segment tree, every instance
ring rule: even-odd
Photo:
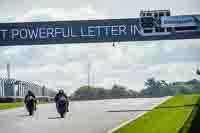
[[[86,99],[90,99],[94,98],[95,94],[95,92],[93,88],[89,86],[83,86],[81,87],[75,91],[74,96],[72,96],[76,99],[81,99],[85,100]]]
[[[161,82],[160,96],[171,96],[175,94],[172,88],[172,84],[165,83],[167,82],[164,80],[159,81]]]
[[[139,93],[136,91],[132,90],[128,90],[128,97],[133,98],[135,98],[139,96]]]
[[[159,97],[164,96],[173,95],[173,91],[170,87],[168,83],[167,84],[165,80],[155,80],[154,78],[150,78],[146,80],[145,83],[145,89],[143,89],[140,93],[141,96],[150,97]]]
[[[186,84],[199,85],[200,85],[200,83],[197,79],[193,79],[187,82],[186,83]]]
[[[79,88],[74,92],[73,99],[83,100],[96,99],[103,99],[108,97],[108,91],[103,88],[99,87],[83,86]]]
[[[161,83],[158,81],[157,81],[153,78],[149,78],[149,80],[148,78],[146,82],[145,80],[145,87],[146,87],[144,91],[143,89],[144,94],[147,95],[156,97],[160,96]]]
[[[192,92],[195,93],[200,93],[200,85],[196,85],[192,88]]]
[[[113,85],[112,90],[111,88],[110,94],[112,98],[123,98],[128,96],[128,91],[127,93],[126,87],[118,85]]]
[[[176,90],[178,90],[178,94],[191,94],[193,92],[188,88],[183,86],[181,87],[180,87]]]
[[[95,89],[96,98],[98,99],[103,99],[108,97],[108,91],[103,88],[99,87],[98,87],[96,88]]]

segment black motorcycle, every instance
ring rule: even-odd
[[[26,102],[26,108],[29,113],[30,116],[33,116],[35,109],[35,100],[32,96],[28,96],[30,97],[27,97]]]
[[[60,114],[61,118],[64,118],[67,110],[67,106],[66,108],[67,104],[67,99],[63,96],[61,96],[58,100],[56,104],[58,113]]]

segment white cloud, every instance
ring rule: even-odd
[[[161,43],[156,42],[148,44],[150,42],[132,43],[122,43],[116,47],[111,47],[112,44],[106,43],[104,45],[98,44],[70,45],[41,46],[36,46],[10,47],[0,54],[2,58],[3,55],[10,56],[14,56],[11,60],[7,58],[7,62],[11,62],[11,67],[12,75],[18,79],[38,82],[38,83],[46,85],[53,88],[64,87],[70,92],[72,92],[77,88],[83,85],[87,84],[87,71],[88,57],[91,64],[91,85],[104,86],[109,89],[115,83],[121,84],[126,86],[129,88],[139,90],[143,88],[144,82],[147,78],[154,77],[170,81],[179,80],[187,80],[198,77],[194,73],[195,69],[200,65],[196,59],[199,55],[194,55],[190,48],[181,47],[182,42],[176,42],[174,46],[170,51],[166,49],[172,45],[170,41],[165,41]],[[180,49],[184,49],[187,53],[179,54]],[[183,60],[189,56],[192,61],[191,62]],[[4,70],[5,65],[2,64],[2,74],[6,74]],[[25,65],[21,65],[24,61],[27,63]],[[184,42],[190,44],[190,40],[189,43],[186,41]],[[164,59],[163,56],[167,56]],[[179,58],[175,57],[178,55]]]
[[[169,81],[184,80],[189,80],[193,78],[198,78],[198,77],[195,72],[196,72],[196,68],[198,67],[199,63],[195,62],[191,63],[183,62],[181,63],[177,63],[163,64],[159,64],[153,65],[148,67],[145,72],[152,75],[152,76],[156,77],[160,79],[164,79]]]
[[[59,21],[68,20],[78,20],[82,19],[83,20],[99,18],[100,19],[105,19],[106,17],[106,15],[101,12],[97,12],[92,6],[88,4],[86,7],[83,7],[72,9],[67,10],[63,8],[40,8],[31,10],[23,15],[24,16],[17,17],[15,21],[20,22],[27,22],[32,21],[30,22],[37,21],[56,21],[61,20]]]

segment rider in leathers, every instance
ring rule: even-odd
[[[58,93],[56,95],[54,99],[55,103],[56,103],[56,107],[57,107],[57,103],[60,97],[63,96],[66,98],[67,104],[66,102],[67,112],[69,112],[68,105],[69,107],[69,101],[67,96],[61,88]]]

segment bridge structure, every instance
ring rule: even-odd
[[[52,97],[55,96],[56,92],[55,90],[48,88],[47,88],[44,86],[39,85],[31,82],[23,81],[15,79],[4,78],[0,78],[0,96],[17,96],[22,97],[26,95],[28,91],[29,90],[30,90],[35,93],[36,96],[48,96]]]
[[[170,40],[196,39],[200,39],[200,14],[179,15],[171,16],[170,10],[158,10],[146,11],[142,10],[140,13],[140,17],[136,18],[111,19],[93,20],[88,20],[54,21],[23,22],[7,23],[0,23],[0,46],[31,45],[39,45],[44,44],[48,45],[53,44],[70,44],[77,43],[75,44],[86,43],[92,43],[115,42],[142,41]]]

